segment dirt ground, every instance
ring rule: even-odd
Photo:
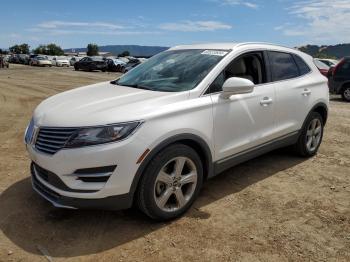
[[[116,78],[116,74],[96,72],[76,72],[71,69],[51,68],[39,68],[12,64],[9,70],[0,70],[0,261],[121,261],[350,261],[350,105],[336,97],[332,98],[330,112],[323,143],[317,156],[310,159],[301,159],[286,150],[279,150],[242,164],[205,183],[199,199],[184,217],[168,223],[156,223],[134,210],[116,212],[98,211],[77,211],[57,210],[32,191],[30,182],[29,163],[23,142],[23,133],[34,108],[45,98],[62,91],[88,84]]]

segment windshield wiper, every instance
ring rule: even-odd
[[[141,89],[154,91],[154,89],[150,87],[142,85],[136,84],[119,84],[117,80],[112,81],[110,82],[111,84],[125,86],[135,88]]]

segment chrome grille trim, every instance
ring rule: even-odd
[[[78,129],[79,128],[64,128],[44,127],[40,127],[39,130],[35,143],[35,148],[39,151],[48,154],[54,154],[65,146],[66,143],[69,139]]]

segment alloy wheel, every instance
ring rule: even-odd
[[[167,162],[161,169],[156,178],[154,188],[154,196],[157,207],[166,212],[171,212],[179,210],[183,207],[189,202],[195,191],[198,178],[198,174],[197,169],[193,161],[186,157],[176,157]]]
[[[307,149],[311,152],[315,151],[319,145],[320,141],[321,141],[322,131],[322,125],[320,120],[316,118],[310,122],[306,135],[306,145]]]
[[[350,100],[350,88],[346,88],[344,91],[344,97],[348,100]]]

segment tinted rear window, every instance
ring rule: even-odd
[[[347,75],[350,75],[350,60],[345,61],[341,66],[340,65],[337,71],[337,74],[345,75],[349,76]]]
[[[304,75],[310,72],[311,70],[304,60],[300,57],[298,55],[294,55],[294,58],[297,65],[298,66],[300,75]]]
[[[273,81],[279,81],[294,78],[299,76],[299,71],[297,66],[291,54],[280,52],[273,51],[269,51],[269,56],[271,67],[273,79]]]

